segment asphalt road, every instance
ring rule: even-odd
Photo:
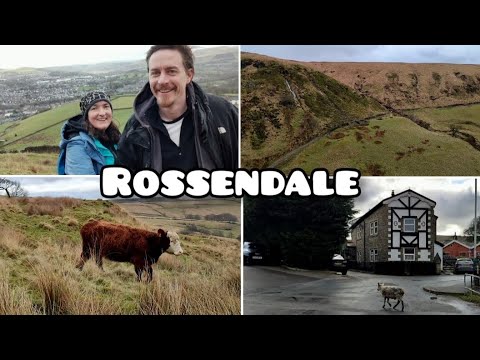
[[[243,295],[243,313],[247,315],[262,314],[271,315],[328,314],[351,315],[371,314],[378,315],[433,314],[437,315],[458,314],[480,314],[480,306],[465,302],[456,297],[447,295],[434,295],[423,290],[423,286],[447,286],[459,283],[463,284],[463,275],[411,276],[398,276],[380,275],[351,271],[345,276],[329,271],[294,271],[282,268],[254,266],[244,266]],[[383,309],[383,298],[377,288],[377,282],[401,286],[405,292],[404,301],[405,307],[401,313],[401,303],[396,310],[388,308]],[[395,305],[396,301],[392,300],[390,304]]]

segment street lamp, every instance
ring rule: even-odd
[[[475,208],[474,227],[474,253],[473,251],[474,264],[476,264],[476,275],[479,275],[479,263],[477,260],[476,250],[477,244],[477,179],[475,179]],[[478,278],[475,278],[476,282],[478,282]],[[478,283],[475,284],[478,285]]]

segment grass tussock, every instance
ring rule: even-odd
[[[0,227],[0,250],[7,251],[17,251],[21,249],[25,242],[25,237],[22,233],[10,228],[4,227]]]
[[[188,262],[171,254],[165,253],[159,258],[158,265],[158,269],[173,272],[189,272],[193,271],[191,262]]]
[[[0,268],[0,315],[33,315],[37,313],[25,289],[12,286],[9,281],[10,274],[4,263],[2,261]]]
[[[70,198],[25,198],[22,199],[26,206],[26,211],[28,215],[41,215],[39,216],[47,215],[59,217],[63,216],[63,212],[65,208],[73,208],[81,204],[81,200]]]
[[[69,307],[72,297],[72,293],[71,289],[68,285],[68,280],[60,276],[47,266],[41,265],[35,267],[34,272],[36,278],[35,281],[37,287],[40,293],[42,300],[42,309],[44,314],[51,315],[62,315],[69,314]]]
[[[77,227],[79,224],[78,220],[70,218],[66,218],[66,222],[68,226],[75,227]]]
[[[64,265],[58,264],[55,266],[48,265],[42,261],[34,267],[34,283],[40,298],[41,312],[48,315],[107,315],[122,314],[123,311],[122,306],[118,299],[112,296],[99,296],[98,292],[86,285],[82,278],[77,278],[79,274],[72,268],[72,264]],[[99,270],[90,272],[94,274],[98,281]]]
[[[139,303],[139,313],[145,315],[162,315],[167,314],[182,315],[239,314],[238,303],[239,293],[236,281],[230,277],[221,276],[209,278],[199,277],[188,277],[184,275],[171,279],[160,277],[150,286],[144,286],[140,288]]]
[[[0,315],[31,315],[38,314],[34,307],[26,292],[19,289],[15,289],[10,286],[7,279],[0,277]]]
[[[40,224],[41,228],[48,230],[53,230],[56,228],[52,225],[47,223],[42,223]]]
[[[18,200],[22,203],[40,207],[41,206],[53,205],[55,204],[63,207],[64,208],[73,208],[82,204],[83,200],[78,199],[74,198],[64,197],[59,197],[55,198],[49,197],[25,197]]]

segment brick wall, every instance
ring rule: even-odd
[[[352,240],[356,240],[357,252],[361,252],[361,258],[356,257],[359,265],[363,266],[364,260],[366,261],[368,267],[370,267],[370,250],[378,249],[377,262],[388,261],[388,233],[389,229],[388,224],[388,208],[385,204],[365,219],[361,224],[365,224],[365,232],[362,231],[361,239],[357,240],[357,232],[359,228],[357,225],[352,236]],[[378,235],[370,235],[370,224],[375,221],[378,221]],[[364,249],[364,233],[366,238],[366,243]]]
[[[458,243],[455,242],[443,248],[444,255],[448,255],[456,257],[470,257],[470,250],[466,247]]]

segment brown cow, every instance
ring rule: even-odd
[[[170,238],[164,230],[159,229],[157,233],[145,230],[103,221],[93,220],[85,224],[80,231],[83,242],[83,246],[81,255],[81,259],[77,266],[81,271],[85,263],[91,256],[95,256],[97,265],[103,270],[102,263],[103,257],[113,261],[122,262],[129,262],[134,265],[137,276],[137,280],[140,282],[143,270],[147,270],[147,281],[151,281],[153,275],[152,264],[157,262],[161,254],[170,248]]]

